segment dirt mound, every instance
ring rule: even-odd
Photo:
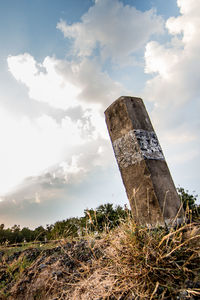
[[[33,248],[22,251],[16,252],[9,256],[5,256],[3,252],[1,252],[2,261],[0,265],[0,283],[6,283],[2,293],[0,299],[25,299],[29,300],[36,299],[66,299],[66,291],[69,291],[74,283],[76,283],[80,278],[82,264],[90,266],[94,258],[100,257],[103,253],[99,249],[92,247],[91,242],[84,240],[79,241],[67,242],[53,248],[41,251]]]
[[[86,239],[78,240],[70,242],[64,241],[56,245],[42,249],[33,248],[8,254],[4,251],[0,251],[0,300],[35,300],[39,299],[58,300],[100,300],[105,299],[109,300],[176,299],[184,300],[186,299],[195,300],[200,298],[200,275],[199,271],[200,259],[200,230],[199,226],[189,224],[177,229],[172,228],[169,232],[162,228],[151,229],[138,227],[130,221],[107,233],[103,233],[100,237],[91,236]]]

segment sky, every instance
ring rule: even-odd
[[[0,223],[10,226],[17,224],[31,228],[52,223],[71,217],[82,216],[85,208],[94,208],[101,204],[110,203],[122,206],[128,202],[112,148],[105,122],[104,112],[109,105],[123,94],[139,97],[143,99],[160,142],[176,187],[181,186],[193,193],[200,194],[200,138],[200,85],[200,0],[44,0],[0,0]]]

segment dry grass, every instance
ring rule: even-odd
[[[136,226],[133,222],[131,218],[114,230],[102,233],[99,237],[88,235],[87,240],[74,241],[66,248],[67,240],[60,244],[60,249],[57,253],[52,248],[49,256],[42,254],[25,270],[11,292],[10,297],[1,299],[22,299],[27,300],[46,299],[95,300],[109,300],[170,299],[200,299],[200,227],[196,224],[187,224],[181,227],[167,231],[163,228],[150,229]],[[41,264],[45,264],[46,268],[41,268]],[[41,256],[45,257],[41,263]],[[71,267],[66,262],[72,263]],[[52,277],[52,273],[57,274]]]
[[[138,227],[130,220],[122,225],[116,230],[109,233],[96,243],[95,247],[99,247],[104,250],[104,256],[99,259],[95,260],[90,268],[86,265],[81,268],[82,279],[73,287],[73,292],[69,291],[68,295],[65,299],[194,299],[200,297],[200,276],[199,272],[200,264],[200,231],[196,225],[186,225],[178,229],[172,229],[167,233],[163,228],[159,228],[152,230],[145,228]]]

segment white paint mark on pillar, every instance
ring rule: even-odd
[[[132,130],[120,138],[113,142],[113,146],[116,158],[118,163],[121,168],[125,168],[129,166],[139,162],[145,159],[165,160],[159,143],[155,132],[146,131],[141,129]]]
[[[133,129],[126,134],[120,138],[119,138],[113,142],[113,146],[115,154],[118,164],[121,168],[125,168],[138,162],[142,160],[143,160],[142,152],[141,151]]]

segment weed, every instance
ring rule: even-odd
[[[178,296],[183,289],[187,290],[187,295],[200,295],[200,289],[194,287],[189,290],[185,284],[187,281],[194,282],[200,279],[199,270],[200,256],[199,258],[200,248],[199,235],[195,229],[196,225],[185,225],[178,229],[172,229],[167,234],[164,228],[156,228],[155,230],[139,227],[130,220],[114,231],[110,232],[107,236],[107,245],[104,250],[105,256],[93,262],[92,268],[86,272],[76,287],[71,297],[74,299],[101,299],[131,299],[135,297],[139,299],[173,299]],[[97,242],[104,243],[105,239]],[[88,296],[84,298],[83,294]]]
[[[200,229],[198,224],[186,224],[178,228],[171,228],[168,232],[165,228],[159,227],[152,229],[136,225],[129,215],[126,221],[122,222],[118,227],[112,230],[107,229],[96,237],[95,232],[86,234],[84,238],[77,238],[69,243],[69,239],[60,241],[59,247],[55,247],[55,243],[51,245],[46,244],[42,250],[37,253],[37,258],[33,255],[32,261],[28,260],[25,254],[27,249],[14,260],[6,266],[6,276],[2,281],[0,287],[2,294],[6,292],[6,284],[11,281],[16,283],[15,288],[16,295],[26,299],[48,299],[52,298],[63,299],[97,300],[102,299],[110,300],[119,299],[127,300],[134,299],[181,299],[198,299],[200,295]],[[23,273],[27,274],[23,279]],[[44,268],[40,268],[43,263]]]

